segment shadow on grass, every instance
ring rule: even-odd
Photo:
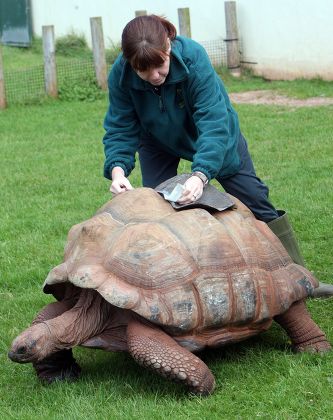
[[[177,400],[188,399],[190,394],[184,386],[165,379],[146,369],[141,367],[126,353],[113,353],[81,348],[75,348],[75,356],[82,369],[82,375],[78,383],[93,384],[107,388],[112,389],[113,396],[124,396],[124,392],[129,396],[140,395],[144,397],[157,395],[161,398],[172,398]],[[282,352],[290,355],[291,351],[286,337],[278,326],[273,326],[271,330],[261,335],[237,344],[214,349],[208,349],[197,354],[200,359],[204,361],[214,374],[219,388],[234,375],[234,368],[252,365],[255,371],[257,363],[261,364],[261,359],[273,359],[280,356]]]

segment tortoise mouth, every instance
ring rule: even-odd
[[[9,351],[8,354],[9,359],[14,362],[19,363],[27,363],[31,362],[33,358],[27,354],[25,354],[18,352],[13,351]]]
[[[23,340],[18,341],[16,338],[13,343],[8,354],[9,359],[17,363],[27,363],[35,361],[37,359],[36,344],[36,340],[32,340],[28,342],[24,342]]]

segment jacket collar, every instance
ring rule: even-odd
[[[189,73],[189,69],[184,62],[181,54],[182,50],[182,44],[178,41],[176,37],[171,46],[171,51],[170,70],[164,85],[173,84],[183,81],[188,77]],[[127,87],[140,90],[144,90],[151,89],[151,84],[141,79],[134,71],[128,62],[123,57],[121,58],[122,70],[119,85],[121,88]]]

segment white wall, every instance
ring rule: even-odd
[[[121,1],[109,0],[32,0],[32,8],[34,33],[41,36],[43,25],[55,25],[56,36],[62,36],[73,30],[78,33],[84,33],[88,42],[91,42],[89,17],[102,16],[106,47],[110,41],[120,42],[122,31],[127,22],[135,17],[135,10],[147,10],[148,15],[152,13],[166,16],[179,30],[177,9],[183,7],[190,7],[192,33],[192,37],[199,41],[212,40],[223,38],[225,33],[224,10],[224,2],[217,0],[207,0],[207,6],[203,7],[199,1],[173,0],[125,0]]]
[[[237,0],[237,10],[239,31],[242,41],[244,60],[258,63],[251,66],[258,74],[262,74],[269,78],[321,77],[333,81],[333,0],[327,0],[265,0]]]
[[[270,78],[320,77],[333,80],[333,0],[265,0],[237,0],[238,25],[243,49],[242,60],[255,63],[250,65],[256,72]],[[84,33],[90,44],[90,17],[102,16],[106,47],[110,46],[111,40],[116,43],[120,41],[122,29],[128,21],[134,17],[135,10],[147,10],[148,13],[163,14],[178,28],[177,7],[190,7],[192,33],[192,37],[198,41],[205,41],[225,38],[224,0],[208,0],[204,1],[194,0],[122,0],[32,0],[33,23],[34,31],[37,35],[41,35],[41,26],[51,24],[55,25],[56,36],[64,35],[73,30],[78,33]]]

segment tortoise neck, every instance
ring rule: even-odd
[[[101,295],[94,290],[88,289],[82,289],[78,300],[74,307],[68,310],[58,317],[43,322],[47,325],[58,349],[68,348],[79,345],[88,339],[99,334],[105,329],[105,325],[112,315],[115,310],[113,306],[103,299]]]

